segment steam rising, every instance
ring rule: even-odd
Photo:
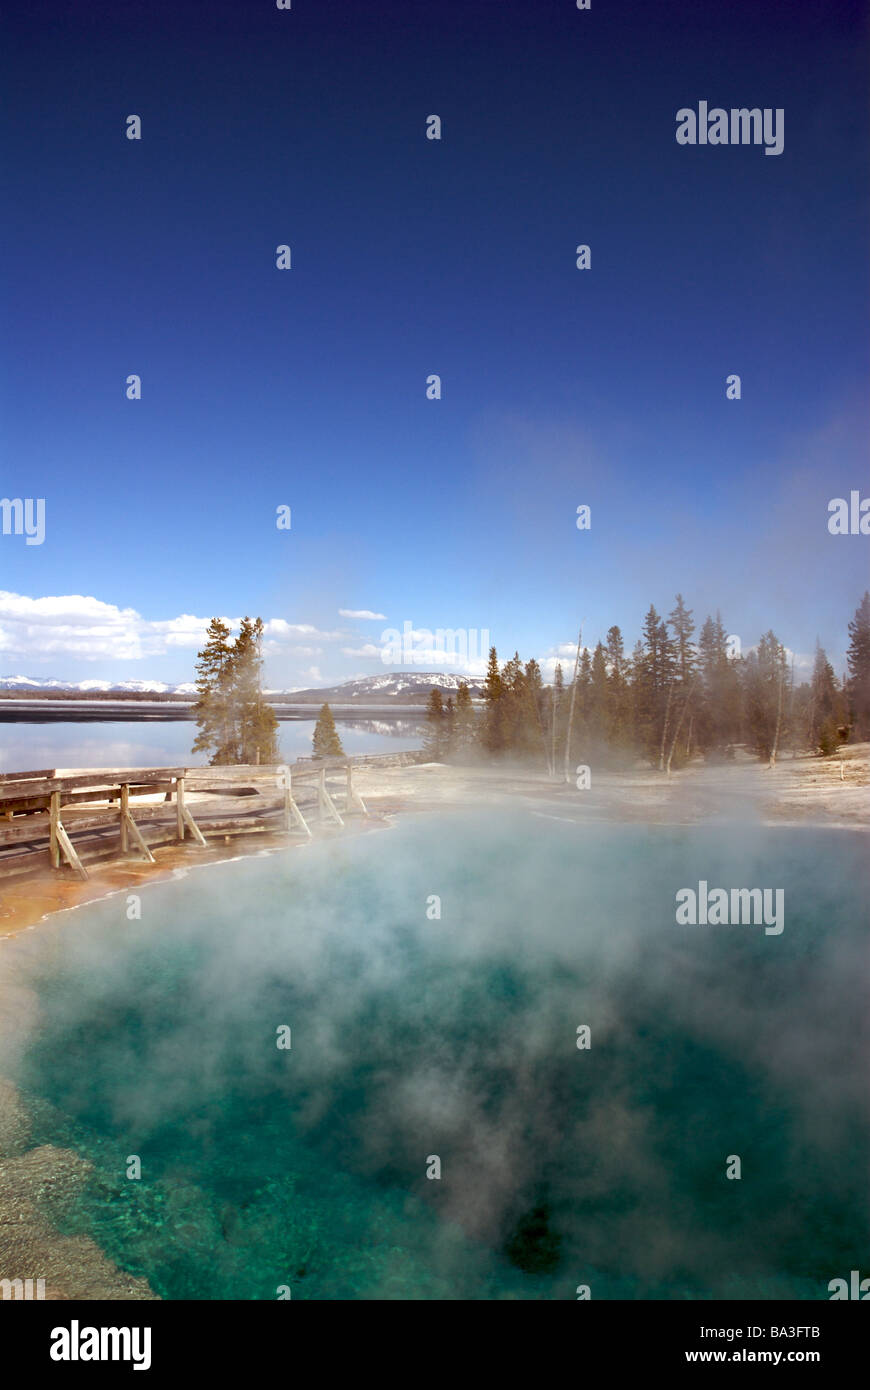
[[[127,922],[122,896],[6,945],[17,976],[33,983],[40,1006],[13,1078],[42,1110],[40,1141],[72,1143],[97,1165],[78,1218],[103,1246],[165,1296],[270,1298],[287,1281],[296,1297],[572,1298],[581,1281],[598,1297],[827,1297],[827,1282],[866,1260],[867,1093],[864,1079],[867,867],[860,838],[836,832],[581,826],[501,813],[424,818],[388,833],[222,866],[144,891],[142,922]],[[785,931],[777,938],[753,926],[683,927],[675,923],[675,892],[703,878],[721,885],[785,888]],[[124,1179],[125,1157],[142,1156],[143,1182]],[[726,1157],[741,1155],[743,1178],[726,1180]],[[292,1050],[274,1046],[280,1024],[292,1026]],[[442,1180],[426,1180],[426,1158],[440,1156]],[[428,895],[442,897],[441,920],[426,919]],[[591,1026],[592,1048],[576,1049],[578,1025]]]

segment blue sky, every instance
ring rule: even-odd
[[[569,0],[330,3],[296,0],[290,13],[264,2],[62,6],[34,0],[6,21],[3,42],[5,226],[0,418],[4,497],[46,498],[45,542],[0,535],[0,673],[186,681],[208,617],[259,614],[269,621],[268,682],[306,686],[385,669],[376,652],[385,627],[488,631],[500,650],[551,661],[582,622],[591,643],[617,621],[631,646],[649,603],[668,613],[679,589],[699,620],[715,609],[747,647],[769,626],[800,656],[820,638],[841,670],[848,620],[870,580],[867,537],[828,535],[828,501],[858,488],[867,497],[868,239],[867,5],[600,4],[580,13]],[[699,103],[784,109],[784,149],[677,145],[675,112]],[[142,116],[142,141],[125,139],[128,114]],[[577,271],[574,247],[591,245],[592,269]],[[129,373],[142,376],[142,400],[124,398]],[[725,400],[728,374],[741,374],[742,399]],[[442,400],[425,399],[429,374],[442,376]],[[275,528],[278,505],[292,507],[292,530]],[[443,120],[442,140],[425,139],[430,113]],[[280,243],[292,246],[292,270],[274,265]],[[593,508],[589,532],[574,524],[579,503]]]

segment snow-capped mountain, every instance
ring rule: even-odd
[[[437,688],[446,694],[455,694],[464,678],[454,673],[440,672],[397,671],[359,678],[330,687],[286,690],[268,689],[263,693],[273,701],[286,697],[288,702],[309,703],[334,702],[338,704],[357,703],[362,705],[398,701],[402,703],[425,703],[432,689]],[[89,679],[77,682],[64,681],[56,678],[38,678],[19,675],[0,676],[0,690],[36,691],[77,693],[86,698],[90,694],[161,694],[195,698],[197,692],[193,681],[174,684],[153,680],[128,680],[116,683],[103,679]],[[478,679],[467,679],[472,697],[479,698],[483,692],[483,682]]]
[[[134,680],[116,682],[100,679],[92,679],[76,682],[65,681],[54,678],[36,678],[18,675],[0,677],[0,689],[13,690],[47,690],[77,691],[85,695],[92,692],[147,693],[196,694],[196,686],[191,682],[173,685],[158,681]]]
[[[335,686],[293,692],[293,700],[345,703],[376,704],[380,702],[397,700],[410,703],[424,703],[434,687],[448,695],[455,694],[464,678],[469,687],[472,697],[480,697],[483,692],[483,681],[476,678],[465,678],[455,673],[434,671],[424,672],[397,671],[350,680]]]

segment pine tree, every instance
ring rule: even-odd
[[[678,766],[691,756],[691,734],[686,738],[685,747],[682,740],[677,754],[677,740],[684,731],[696,692],[696,652],[692,641],[694,626],[692,611],[686,608],[681,594],[676,594],[676,607],[669,616],[668,622],[673,631],[671,677],[666,708],[666,715],[659,766],[669,773],[676,752]],[[693,728],[693,721],[689,719],[689,729]]]
[[[337,730],[332,712],[328,703],[324,703],[321,707],[313,734],[313,753],[316,758],[339,756],[344,756],[344,750]]]
[[[835,674],[824,650],[817,641],[813,671],[810,685],[806,724],[806,739],[812,749],[829,755],[835,751],[839,741],[838,730],[843,720],[843,705]]]
[[[683,695],[690,688],[694,677],[696,662],[696,654],[692,639],[695,628],[692,611],[686,608],[681,594],[676,594],[676,606],[667,619],[674,635],[676,673]]]
[[[476,729],[476,717],[468,684],[464,681],[459,684],[456,701],[454,748],[454,757],[460,760],[467,759],[474,742]]]
[[[454,757],[456,750],[456,709],[452,695],[449,694],[444,704],[444,736],[442,752],[442,760],[449,761]]]
[[[262,660],[261,649],[264,624],[259,617],[253,622],[246,616],[242,621],[239,634],[232,648],[231,665],[232,694],[237,730],[237,761],[243,764],[275,764],[278,760],[277,735],[278,722],[273,709],[262,698]]]
[[[232,646],[229,642],[231,629],[218,618],[213,618],[208,627],[206,644],[198,654],[196,669],[198,698],[193,708],[193,715],[200,729],[192,747],[194,753],[211,752],[210,765],[228,764],[238,762],[236,732],[232,700],[231,681]]]
[[[442,760],[444,756],[446,739],[445,714],[441,692],[438,688],[432,688],[428,699],[426,712],[427,728],[423,744],[423,752],[427,761],[437,762]]]
[[[647,684],[645,677],[645,665],[643,644],[639,639],[633,647],[631,656],[627,663],[627,676],[630,741],[636,755],[640,755],[646,728]]]
[[[501,698],[505,746],[516,758],[544,757],[543,736],[537,697],[542,685],[538,662],[529,662],[525,669],[517,652],[501,670]]]
[[[628,677],[630,668],[625,656],[622,633],[618,626],[611,626],[606,635],[606,661],[608,688],[607,709],[607,742],[613,754],[622,760],[632,741],[631,718]]]
[[[548,693],[544,687],[542,671],[536,659],[533,658],[526,662],[524,670],[524,698],[527,703],[529,721],[532,728],[532,735],[527,741],[529,754],[536,762],[541,761],[546,765],[548,761],[547,740],[548,716]]]
[[[767,631],[760,640],[756,651],[750,654],[745,666],[745,685],[747,738],[762,759],[768,760],[771,767],[775,765],[779,744],[785,733],[784,715],[787,672],[786,652],[772,631]]]
[[[441,707],[437,756],[466,757],[473,739],[477,755],[510,755],[543,762],[551,772],[561,767],[568,782],[571,766],[592,760],[623,763],[641,755],[666,772],[685,763],[699,750],[708,759],[732,755],[735,744],[745,742],[773,765],[780,751],[806,745],[832,750],[844,736],[847,696],[856,722],[864,708],[870,725],[870,594],[866,594],[850,626],[849,679],[839,682],[820,647],[812,681],[796,688],[786,649],[769,630],[746,659],[730,654],[731,642],[719,613],[704,620],[696,643],[693,615],[680,593],[666,622],[651,605],[630,658],[626,656],[621,628],[614,625],[592,651],[579,641],[576,677],[567,691],[561,666],[555,665],[553,685],[545,688],[537,660],[522,661],[517,652],[500,668],[495,647],[490,649],[484,692],[486,709],[476,718],[467,685],[460,684],[453,714]]]
[[[498,663],[496,647],[492,646],[489,653],[488,665],[484,688],[484,697],[486,705],[481,733],[481,741],[484,748],[489,754],[498,754],[504,751],[506,744],[504,693]]]
[[[606,667],[605,650],[600,640],[595,647],[591,662],[586,725],[586,733],[589,757],[600,761],[605,755],[608,742],[608,710],[610,691]]]
[[[870,739],[870,592],[865,592],[853,618],[848,625],[850,641],[847,651],[847,662],[849,674],[847,685],[851,718],[856,738],[860,740]]]
[[[696,722],[697,743],[706,757],[718,758],[728,755],[740,732],[742,698],[740,683],[741,661],[728,656],[728,638],[718,611],[715,620],[708,616],[702,627],[698,644],[700,690],[698,716]]]
[[[211,752],[210,765],[273,763],[278,762],[277,719],[271,706],[262,699],[261,684],[263,623],[259,617],[254,622],[245,617],[235,642],[229,642],[230,628],[219,619],[213,618],[208,627],[206,645],[199,654],[196,668],[198,697],[193,712],[199,726],[199,732],[193,746],[193,752]]]
[[[643,749],[650,760],[663,766],[663,750],[672,716],[673,688],[676,669],[676,656],[675,645],[668,633],[666,625],[652,604],[644,620],[642,656],[636,682],[638,731]]]

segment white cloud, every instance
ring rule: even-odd
[[[550,683],[554,682],[556,665],[561,663],[564,678],[566,683],[570,683],[573,672],[573,664],[567,667],[564,659],[557,656],[549,656],[538,659],[544,681]]]
[[[369,643],[358,648],[344,647],[341,650],[343,655],[350,657],[378,659],[381,657],[382,647]]]
[[[399,661],[384,663],[396,669],[423,670],[433,670],[442,669],[457,674],[477,677],[486,675],[487,659],[483,657],[464,656],[460,653],[453,653],[437,647],[419,647],[415,645],[412,651],[407,652]],[[379,656],[382,649],[377,648]]]
[[[322,641],[332,641],[347,637],[346,633],[339,631],[327,631],[321,630],[310,624],[292,624],[281,618],[268,619],[264,624],[264,632],[267,637],[291,639],[296,636],[314,637]]]
[[[537,658],[545,682],[552,683],[555,679],[555,669],[557,664],[562,666],[563,678],[566,684],[570,684],[573,676],[574,662],[576,658],[577,642],[575,640],[559,643],[549,648],[546,655]],[[581,648],[581,652],[589,651],[591,657],[591,649],[584,644]]]
[[[203,644],[210,619],[199,618],[185,614],[173,619],[153,622],[147,625],[156,638],[162,636],[167,648],[179,647],[196,649]],[[238,626],[238,620],[222,619],[232,626]]]
[[[0,653],[35,659],[67,657],[87,661],[136,661],[185,649],[195,651],[203,645],[210,618],[185,613],[168,619],[148,619],[132,608],[120,608],[95,597],[73,594],[36,598],[0,590]],[[346,640],[347,633],[321,631],[311,624],[294,624],[277,617],[265,622],[266,651],[306,657],[320,654],[321,648],[310,642]],[[230,628],[237,631],[241,619],[219,615]],[[300,638],[309,640],[297,646]]]
[[[71,595],[34,598],[0,590],[0,651],[33,656],[67,655],[86,660],[110,658],[137,660],[148,654],[144,642],[143,621],[135,610],[105,603],[92,596]]]
[[[372,620],[386,620],[386,615],[376,612],[368,610],[357,610],[339,609],[339,615],[346,618]]]
[[[301,659],[321,655],[324,648],[317,646],[289,646],[273,641],[265,641],[262,646],[263,656],[269,656],[281,654],[288,654]]]

